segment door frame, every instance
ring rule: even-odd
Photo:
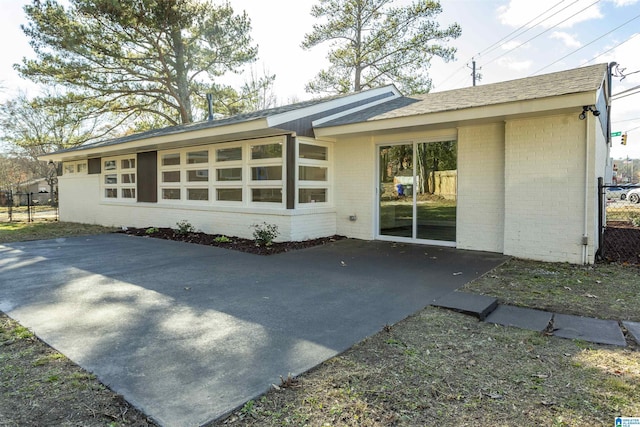
[[[388,235],[384,235],[380,233],[380,217],[381,213],[380,200],[380,148],[383,147],[401,145],[412,145],[413,155],[415,156],[417,145],[421,143],[430,143],[448,140],[441,137],[436,139],[424,138],[426,139],[398,140],[391,142],[376,142],[374,151],[375,155],[374,192],[374,210],[373,235],[375,240],[405,243],[420,244],[455,248],[457,245],[457,241],[451,241],[424,239],[416,237],[404,237]],[[417,236],[417,201],[416,197],[417,193],[416,176],[416,162],[413,160],[413,169],[412,173],[413,181],[413,192],[412,196],[413,200],[412,215],[412,235]],[[455,137],[450,140],[458,140]],[[457,200],[456,202],[456,211],[457,209]]]

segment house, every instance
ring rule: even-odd
[[[337,234],[355,238],[421,243],[492,252],[538,260],[593,264],[598,246],[598,213],[597,178],[604,176],[609,156],[609,71],[606,63],[523,79],[416,96],[403,96],[393,85],[328,99],[314,100],[226,118],[166,128],[85,145],[45,155],[42,159],[63,162],[63,175],[59,177],[61,220],[121,226],[172,226],[185,219],[199,229],[211,233],[251,237],[251,225],[264,222],[279,226],[279,240],[302,240]]]

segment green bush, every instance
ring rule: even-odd
[[[273,240],[278,237],[279,233],[277,225],[273,224],[267,224],[265,221],[261,224],[255,224],[251,226],[254,230],[253,232],[253,236],[257,246],[270,246],[273,244]]]
[[[176,223],[176,227],[175,232],[180,235],[186,235],[195,232],[195,228],[193,226],[189,221],[185,220],[181,220]]]
[[[222,235],[220,236],[218,236],[213,240],[217,243],[227,243],[231,242],[231,239],[226,236]]]
[[[145,230],[145,233],[148,235],[156,233],[160,230],[159,229],[155,227],[150,227]]]
[[[636,213],[632,213],[630,216],[631,223],[636,227],[640,227],[640,214]]]

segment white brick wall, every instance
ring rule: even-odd
[[[336,221],[337,233],[350,237],[368,240],[373,239],[374,235],[373,227],[375,216],[375,187],[376,183],[375,168],[376,161],[374,144],[371,138],[365,137],[341,139],[334,145],[335,162],[334,162]],[[349,215],[357,215],[357,221],[349,221]]]
[[[88,223],[119,227],[123,226],[140,227],[175,227],[178,221],[187,220],[197,229],[209,233],[252,238],[253,229],[249,225],[266,223],[278,225],[280,234],[276,241],[294,241],[311,239],[336,234],[335,213],[334,208],[302,209],[294,212],[286,209],[244,209],[240,211],[231,209],[199,208],[187,209],[169,205],[146,203],[125,203],[103,202],[100,199],[99,175],[86,175],[72,178],[60,177],[60,221]]]
[[[463,249],[499,252],[503,251],[504,235],[504,123],[462,127],[458,129],[458,195],[457,218],[457,247]]]
[[[582,241],[584,222],[584,195],[585,121],[580,121],[575,114],[562,115],[509,121],[506,125],[505,150],[505,213],[504,254],[539,260],[581,263]]]

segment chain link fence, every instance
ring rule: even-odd
[[[600,254],[601,258],[609,261],[633,264],[640,264],[640,185],[607,185],[599,183],[599,192],[601,199],[601,237]]]
[[[10,191],[0,191],[0,222],[31,222],[37,220],[52,220],[57,221],[59,212],[57,202],[57,197],[49,199],[43,202],[37,193],[16,192]]]

